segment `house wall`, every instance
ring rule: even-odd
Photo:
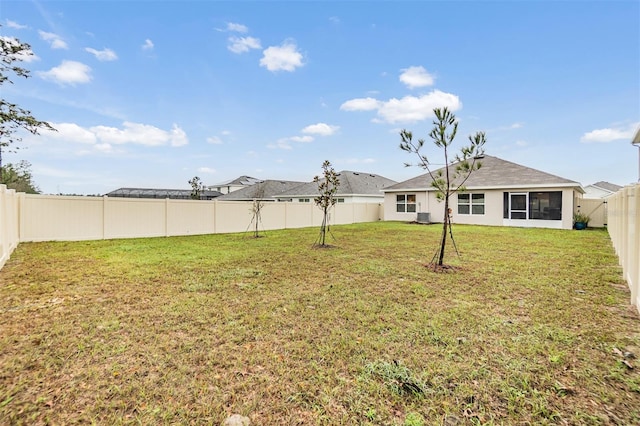
[[[548,228],[571,229],[573,225],[574,189],[550,188],[511,188],[507,189],[483,190],[469,190],[468,193],[485,193],[485,215],[461,215],[457,213],[457,195],[453,195],[450,199],[450,207],[452,211],[452,219],[454,223],[480,225],[501,226],[538,227]],[[503,218],[503,192],[530,192],[559,191],[563,191],[562,220],[511,220]],[[415,221],[418,213],[396,213],[396,194],[416,194],[416,199],[418,206],[418,212],[429,212],[431,222],[444,222],[444,203],[437,200],[435,191],[413,192],[409,191],[385,192],[384,215],[385,220]]]
[[[627,282],[631,293],[630,302],[640,311],[640,183],[632,186],[627,186],[608,198],[609,222],[607,228],[623,271],[623,275]]]
[[[382,194],[378,196],[356,195],[349,195],[345,196],[339,195],[334,195],[334,198],[339,199],[344,199],[344,203],[384,203],[384,197]],[[313,203],[315,196],[297,196],[291,198],[291,202],[296,203],[303,203],[298,200],[303,199],[309,199],[309,203]]]

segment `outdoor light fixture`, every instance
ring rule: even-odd
[[[638,182],[640,182],[640,127],[636,132],[634,137],[631,142],[632,144],[633,145],[639,148],[638,153]]]

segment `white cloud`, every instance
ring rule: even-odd
[[[97,140],[96,134],[74,123],[51,123],[52,127],[58,131],[48,131],[46,132],[50,137],[70,142],[88,144],[95,144]]]
[[[206,167],[201,167],[197,169],[197,172],[207,174],[215,174],[216,172],[216,170],[212,168]]]
[[[146,146],[164,146],[168,145],[176,147],[185,145],[189,142],[186,133],[177,124],[173,124],[172,129],[164,130],[151,125],[128,122],[124,122],[121,127],[116,127],[100,125],[86,128],[74,123],[64,123],[50,123],[58,131],[42,131],[41,135],[55,140],[86,145],[90,145],[95,150],[106,153],[115,152],[113,145],[136,144]],[[81,154],[91,154],[90,150],[84,149]]]
[[[415,88],[420,87],[430,86],[434,84],[434,77],[430,74],[427,71],[424,67],[420,66],[413,66],[402,70],[403,72],[399,78],[401,82],[411,89]]]
[[[268,70],[273,72],[282,70],[291,72],[304,65],[303,60],[303,55],[297,51],[297,46],[291,42],[286,41],[280,46],[273,46],[269,47],[263,51],[263,56],[260,61],[260,66],[266,67]]]
[[[22,25],[14,21],[12,21],[8,19],[5,20],[7,27],[14,29],[20,30],[23,29],[27,29],[28,27],[29,26],[23,25]]]
[[[364,111],[375,110],[379,108],[382,102],[370,97],[365,98],[358,98],[347,101],[343,103],[340,107],[341,110],[350,111]]]
[[[88,47],[84,50],[92,54],[100,61],[113,61],[118,59],[118,57],[114,51],[108,48],[106,48],[100,51],[92,48]]]
[[[8,55],[9,57],[13,57],[18,61],[29,63],[34,61],[39,60],[39,57],[35,55],[31,49],[30,48],[19,52],[21,53]],[[1,41],[2,40],[11,47],[18,46],[21,44],[19,40],[13,37],[0,36]]]
[[[333,134],[339,130],[339,126],[330,125],[325,123],[316,123],[318,124],[309,125],[302,129],[302,133],[309,134],[315,134],[324,136],[328,136]]]
[[[335,16],[331,16],[330,18],[329,16],[329,21],[334,24],[337,25],[341,23],[341,22],[340,18]]]
[[[293,148],[290,142],[305,143],[309,143],[315,140],[313,136],[306,135],[304,136],[295,136],[284,138],[282,138],[271,144],[268,144],[267,147],[271,149],[282,149],[289,150],[293,149]]]
[[[618,140],[625,140],[630,141],[633,137],[636,131],[640,126],[640,122],[635,123],[631,123],[627,127],[623,127],[598,129],[585,133],[581,138],[581,142],[586,143],[597,142],[606,143]]]
[[[171,146],[178,147],[183,146],[188,144],[188,139],[185,131],[176,124],[174,123],[172,127],[171,134],[170,143],[171,141]]]
[[[315,139],[311,136],[294,136],[289,138],[289,140],[296,142],[305,143],[309,143],[313,141]]]
[[[510,129],[517,129],[522,128],[524,124],[519,122],[516,122],[509,126]]]
[[[68,84],[71,85],[86,83],[90,82],[92,78],[91,75],[91,68],[88,66],[82,63],[74,61],[64,60],[60,65],[45,72],[41,71],[37,73],[41,78],[55,82],[62,85]]]
[[[144,43],[141,47],[144,50],[151,50],[154,48],[154,44],[151,39],[146,39]]]
[[[227,130],[224,130],[220,133],[223,135],[227,136],[231,134],[231,131]]]
[[[282,138],[277,141],[273,144],[268,144],[267,147],[271,149],[279,149],[289,150],[293,149],[289,142],[290,138]]]
[[[94,145],[95,149],[101,152],[108,153],[109,153],[113,152],[113,148],[111,144],[107,143],[99,143],[101,144],[96,144]]]
[[[462,106],[458,96],[437,90],[435,90],[427,94],[418,97],[412,96],[406,96],[400,99],[393,98],[386,101],[380,101],[372,98],[356,99],[350,100],[342,104],[340,110],[355,111],[377,110],[377,114],[380,118],[373,120],[390,123],[413,122],[424,120],[433,116],[433,109],[438,108],[447,107],[453,111],[459,110]]]
[[[259,39],[252,37],[239,37],[233,36],[228,39],[229,43],[227,47],[231,52],[238,54],[247,52],[252,49],[259,49],[262,47]]]
[[[527,142],[523,140],[519,140],[515,142],[516,146],[520,147],[524,147],[528,146],[528,142]]]
[[[206,139],[207,143],[214,144],[221,144],[223,143],[222,139],[216,136],[212,136],[214,137],[209,137]]]
[[[227,31],[237,32],[241,33],[245,33],[248,32],[248,28],[244,25],[236,23],[229,22],[228,24],[227,22]]]
[[[42,40],[46,41],[50,43],[52,49],[68,49],[67,43],[58,35],[54,33],[44,32],[46,31],[39,30],[38,32]]]

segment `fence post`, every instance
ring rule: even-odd
[[[631,303],[634,305],[640,310],[640,302],[639,298],[640,286],[640,183],[633,188],[629,188],[633,198],[631,206],[632,207],[629,211],[630,220],[633,220],[634,236],[629,247],[630,270],[629,271],[629,281],[631,293]]]

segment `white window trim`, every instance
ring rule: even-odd
[[[403,214],[416,214],[418,206],[417,198],[417,194],[413,193],[395,193],[396,197],[395,203],[396,209],[396,213]],[[404,202],[399,202],[396,198],[400,195],[404,196]],[[415,211],[408,211],[408,205],[415,205]],[[408,197],[413,195],[415,202],[411,203],[408,202]],[[398,205],[404,205],[404,211],[398,211]]]
[[[470,193],[457,194],[458,208],[460,205],[464,205],[469,207],[469,213],[459,213],[459,208],[458,211],[458,215],[471,216],[471,215],[476,216],[481,216],[485,215],[486,211],[486,204],[485,206],[486,197],[485,193],[478,192]],[[483,195],[483,199],[482,203],[476,202],[475,204],[473,201],[473,195]],[[481,206],[485,207],[483,209],[483,213],[473,213],[473,206]],[[468,202],[464,203],[460,203],[460,195],[468,196]]]

